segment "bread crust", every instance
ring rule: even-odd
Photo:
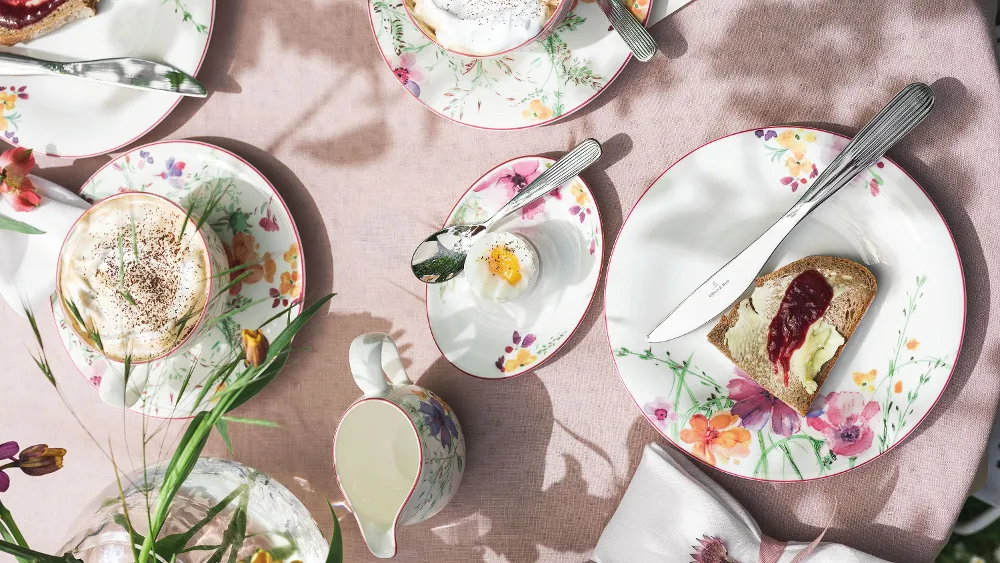
[[[844,337],[845,343],[839,347],[834,356],[823,365],[816,377],[817,392],[809,394],[797,379],[786,386],[776,386],[771,379],[764,380],[740,364],[733,356],[726,341],[726,334],[739,318],[739,310],[743,300],[735,304],[733,308],[722,316],[717,324],[708,334],[708,340],[730,360],[764,388],[804,416],[820,391],[823,384],[839,358],[841,353],[855,332],[877,291],[877,283],[873,274],[865,267],[851,260],[828,256],[812,256],[791,263],[755,280],[755,287],[760,287],[770,281],[786,276],[794,276],[808,270],[827,270],[857,277],[862,297],[861,305],[852,311],[845,323],[834,323],[838,332]]]
[[[73,21],[95,15],[97,6],[98,0],[68,0],[38,21],[23,27],[14,29],[0,27],[0,44],[11,46],[30,40],[55,30]]]

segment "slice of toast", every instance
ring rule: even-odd
[[[850,260],[826,256],[813,256],[796,261],[756,280],[753,295],[737,303],[732,310],[722,316],[717,325],[708,333],[708,340],[749,376],[766,390],[801,414],[805,415],[837,360],[843,348],[853,335],[876,293],[877,285],[875,278],[867,268]],[[790,376],[786,387],[784,371],[776,368],[768,356],[768,329],[792,280],[807,270],[815,270],[822,274],[834,291],[829,306],[821,319],[832,325],[844,340],[829,360],[823,363],[815,377],[815,390],[811,391],[795,376]],[[740,324],[741,312],[748,317]]]
[[[27,41],[48,33],[73,21],[96,15],[98,0],[65,0],[62,4],[42,17],[24,25],[0,26],[0,44],[10,46]],[[0,16],[4,15],[0,8]]]

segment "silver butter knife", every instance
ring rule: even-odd
[[[170,92],[186,96],[205,97],[206,91],[202,84],[188,74],[170,65],[136,58],[117,58],[75,62],[59,62],[0,52],[0,75],[41,75],[50,74],[92,80],[125,87]]]
[[[647,62],[652,59],[656,51],[656,45],[655,41],[635,15],[618,0],[596,0],[598,4],[614,28],[619,34],[637,59],[643,62]]]
[[[932,90],[923,83],[913,83],[903,89],[868,123],[819,176],[813,184],[781,218],[749,246],[704,282],[669,313],[645,339],[651,343],[668,341],[691,332],[714,318],[734,303],[752,283],[776,248],[802,219],[857,175],[877,162],[889,148],[924,120],[930,111],[934,101]]]

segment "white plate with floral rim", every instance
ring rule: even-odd
[[[50,155],[75,158],[105,154],[134,142],[165,118],[179,102],[183,96],[166,92],[146,91],[57,76],[6,76],[0,83],[0,128],[6,141]],[[74,22],[36,39],[4,50],[15,53],[61,61],[84,60],[119,57],[138,57],[170,64],[194,76],[200,68],[209,44],[215,13],[215,0],[100,0],[95,16]]]
[[[298,302],[291,310],[292,319],[301,312],[305,280],[305,271],[298,231],[287,207],[271,183],[245,160],[221,148],[195,141],[164,141],[143,146],[117,157],[99,170],[85,183],[81,196],[93,202],[119,192],[132,191],[151,192],[168,198],[186,208],[193,204],[199,209],[213,190],[198,188],[218,181],[232,184],[210,215],[209,221],[225,246],[231,267],[256,262],[252,273],[228,290],[227,311],[256,302],[247,309],[220,321],[215,329],[184,353],[148,364],[150,372],[146,388],[131,410],[160,418],[186,418],[211,406],[210,402],[194,405],[199,385],[220,363],[242,348],[240,328],[255,328],[281,310]],[[107,361],[82,341],[69,327],[61,307],[53,306],[52,310],[60,337],[74,364],[96,389],[109,366]],[[264,328],[265,335],[271,340],[286,327],[290,319],[286,314]],[[194,368],[189,385],[178,405],[176,399],[193,363]]]
[[[906,438],[930,412],[948,383],[963,337],[965,318],[965,286],[959,256],[947,225],[921,187],[896,164],[885,158],[859,176],[809,216],[776,251],[763,272],[809,255],[832,255],[852,259],[869,267],[878,282],[878,293],[853,337],[847,344],[806,417],[802,417],[747,378],[705,339],[715,320],[686,336],[664,343],[648,345],[644,337],[673,306],[765,230],[794,203],[817,174],[849,142],[845,137],[818,130],[781,127],[739,132],[708,143],[676,162],[648,188],[628,216],[611,256],[606,287],[606,316],[610,343],[622,381],[645,416],[670,442],[702,461],[738,476],[769,481],[808,480],[839,474],[879,457]]]
[[[551,36],[519,50],[489,59],[472,59],[449,53],[432,42],[412,23],[401,0],[367,0],[372,27],[382,57],[407,91],[430,110],[450,120],[477,128],[506,130],[526,128],[553,122],[583,107],[603,91],[620,72],[631,57],[630,51],[593,0],[581,0]],[[628,0],[627,5],[643,23],[649,18],[650,0]]]
[[[528,240],[538,252],[539,279],[528,294],[515,302],[480,307],[477,303],[463,273],[446,283],[428,285],[426,298],[428,319],[434,339],[445,358],[461,371],[476,377],[488,379],[505,379],[531,371],[554,355],[578,327],[594,296],[602,265],[603,233],[599,212],[589,186],[579,176],[497,224],[494,230],[514,232]],[[476,180],[452,210],[445,225],[466,224],[481,221],[491,216],[517,192],[552,165],[553,159],[536,156],[525,156],[503,163]]]

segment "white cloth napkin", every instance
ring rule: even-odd
[[[41,197],[41,205],[29,212],[15,212],[6,201],[0,202],[0,214],[31,225],[45,232],[45,234],[28,235],[0,229],[0,293],[10,309],[24,317],[22,300],[26,300],[36,313],[48,307],[49,299],[55,288],[55,275],[59,250],[69,229],[82,212],[90,206],[85,200],[56,184],[33,175],[28,175]]]
[[[655,443],[646,446],[641,462],[619,506],[600,538],[592,558],[598,563],[686,563],[692,561],[693,548],[703,536],[717,536],[723,541],[732,560],[741,563],[758,563],[761,533],[755,521],[734,498],[687,459],[683,453],[675,451],[668,452]],[[807,563],[887,563],[881,559],[839,544],[821,543],[806,559]],[[779,563],[789,563],[807,544],[789,542]]]

